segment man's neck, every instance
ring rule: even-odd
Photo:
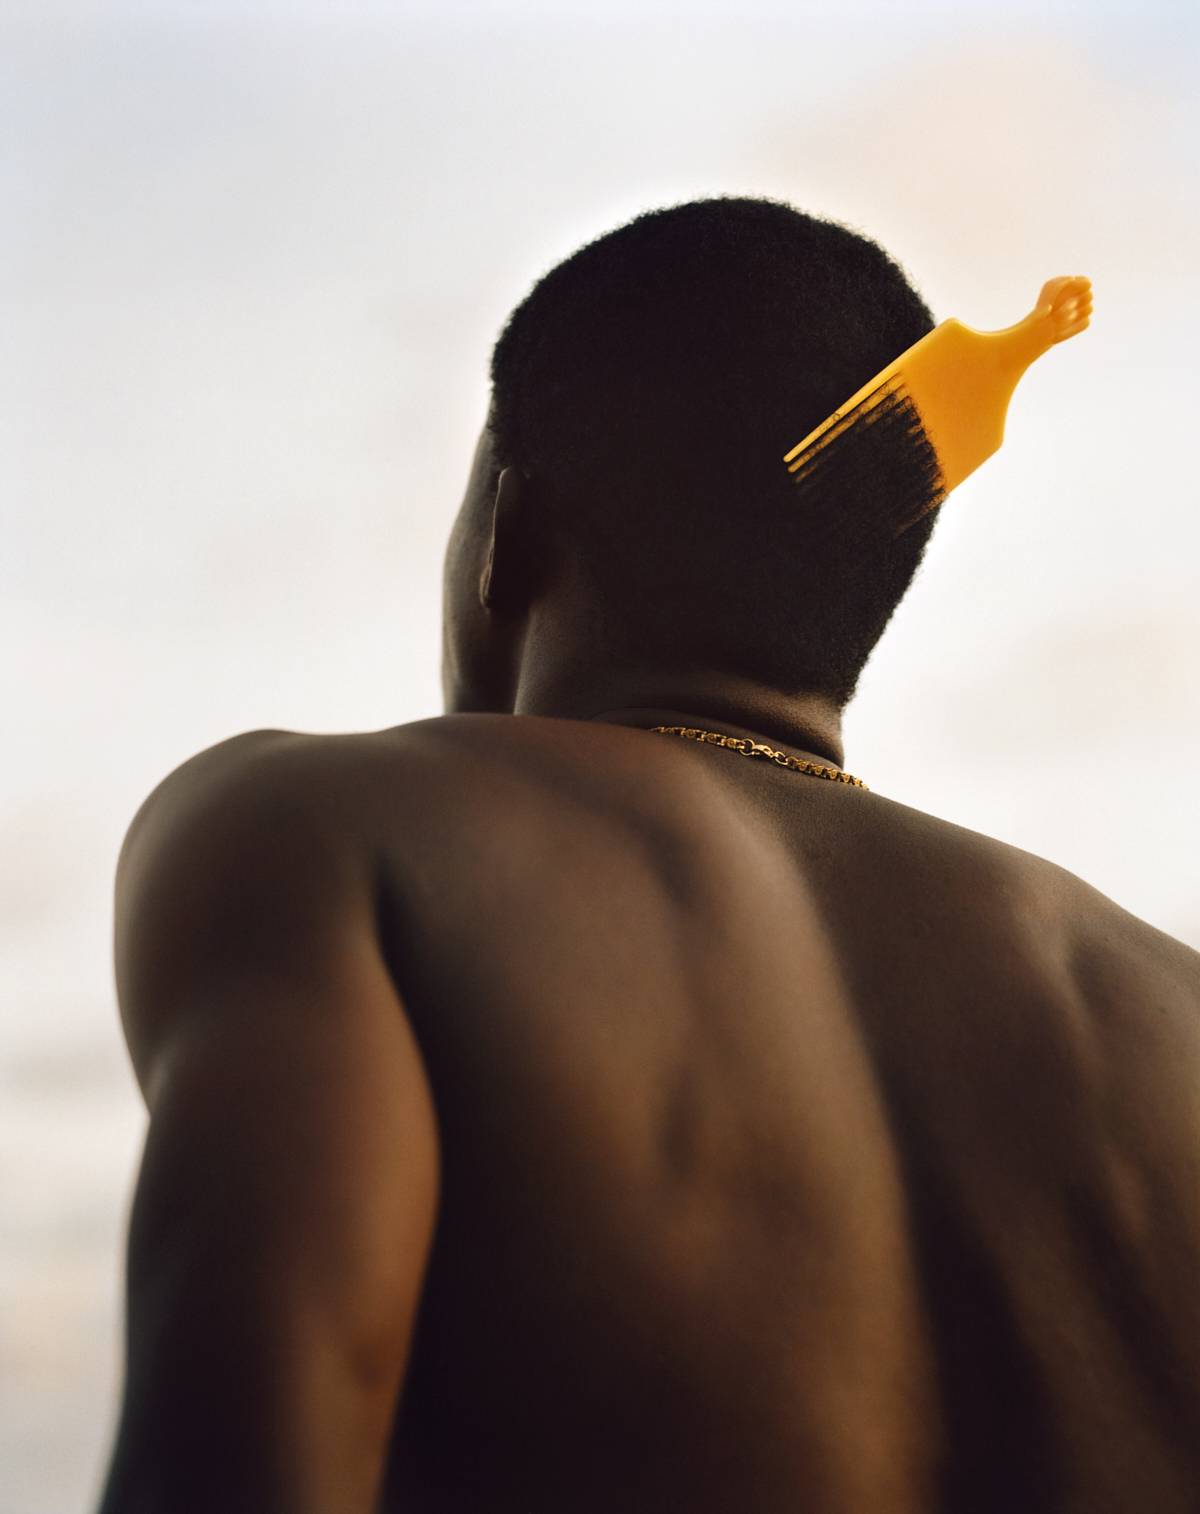
[[[552,591],[543,593],[524,614],[513,618],[501,636],[495,623],[486,626],[494,648],[493,675],[484,684],[459,685],[452,677],[447,686],[447,709],[508,710],[513,713],[636,726],[675,725],[701,727],[772,742],[841,767],[843,760],[841,710],[830,697],[814,692],[785,692],[743,675],[712,668],[681,669],[612,661],[604,650],[600,626],[592,610],[588,590],[573,559],[561,563]]]
[[[786,694],[745,677],[714,670],[674,671],[611,669],[593,665],[557,665],[553,677],[544,665],[538,677],[521,677],[513,713],[543,715],[649,728],[658,725],[698,726],[736,735],[771,741],[842,767],[844,759],[840,711],[828,697],[810,693]]]

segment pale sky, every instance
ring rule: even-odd
[[[1194,5],[833,3],[230,4],[0,4],[0,612],[6,649],[0,672],[0,1423],[0,1514],[57,1514],[87,1506],[112,1412],[119,1224],[142,1124],[116,1028],[107,946],[111,870],[125,825],[153,783],[198,748],[246,728],[370,729],[437,713],[439,558],[484,410],[487,351],[508,310],[550,263],[639,209],[705,193],[765,192],[862,227],[901,259],[936,312],[987,329],[1019,320],[1048,276],[1086,272],[1097,287],[1094,327],[1035,367],[1013,401],[1006,446],[947,506],[920,580],[874,659],[847,722],[847,765],[880,792],[1051,857],[1155,924],[1200,946],[1197,761],[1200,742],[1197,486],[1191,370],[1200,341],[1197,14]]]

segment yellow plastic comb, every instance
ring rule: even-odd
[[[977,332],[955,319],[946,320],[881,371],[784,456],[792,474],[807,473],[822,450],[844,434],[850,443],[855,425],[870,421],[871,411],[882,401],[905,397],[913,403],[923,431],[935,450],[942,486],[936,504],[1002,446],[1007,408],[1017,384],[1029,365],[1052,347],[1087,328],[1092,310],[1091,283],[1086,277],[1064,276],[1046,282],[1033,311],[1021,323],[997,332]]]

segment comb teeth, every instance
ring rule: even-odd
[[[839,531],[853,521],[856,536],[875,526],[884,540],[894,538],[944,501],[946,491],[936,452],[902,381],[893,375],[829,425],[789,464],[801,501],[821,518],[822,530]]]
[[[890,406],[895,395],[903,390],[903,381],[898,373],[893,373],[849,407],[837,411],[803,443],[790,451],[783,460],[789,464],[789,472],[798,475],[813,466],[819,453],[852,425],[865,421],[869,411],[880,405]]]

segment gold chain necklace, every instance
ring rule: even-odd
[[[841,770],[794,757],[760,743],[693,728],[660,726],[650,728],[651,733],[672,735],[736,751],[744,756],[769,760],[782,767],[819,778],[868,790],[868,786],[861,780]]]

